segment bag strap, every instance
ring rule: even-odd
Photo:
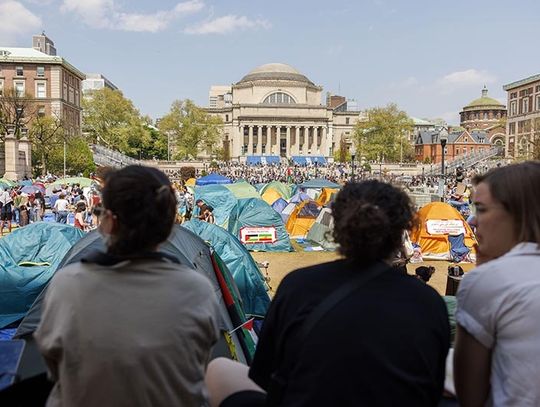
[[[377,262],[366,270],[360,272],[350,281],[342,285],[332,293],[312,310],[305,320],[302,326],[300,341],[302,343],[306,340],[313,329],[322,318],[337,305],[369,281],[387,271],[390,267],[382,262]]]

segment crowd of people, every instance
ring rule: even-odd
[[[220,315],[212,286],[202,275],[191,273],[175,259],[158,251],[169,235],[177,214],[177,200],[171,182],[155,168],[129,167],[111,173],[104,179],[101,233],[107,248],[56,274],[47,290],[41,323],[35,336],[56,386],[50,396],[50,405],[129,406],[211,405],[221,407],[250,406],[342,406],[379,405],[438,406],[442,399],[449,354],[455,365],[452,384],[461,406],[540,406],[540,325],[536,323],[540,308],[540,162],[526,162],[489,171],[473,178],[478,267],[464,276],[457,294],[457,331],[455,347],[452,343],[447,307],[441,296],[427,284],[434,270],[419,267],[416,278],[391,268],[389,260],[402,248],[403,234],[415,224],[414,206],[403,189],[377,179],[345,184],[333,202],[334,236],[343,259],[301,269],[289,273],[280,284],[264,320],[252,366],[217,357],[208,364],[212,347],[218,338]],[[94,287],[107,286],[97,293]],[[80,320],[100,322],[82,324]]]

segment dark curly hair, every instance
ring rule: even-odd
[[[108,249],[109,254],[124,255],[137,254],[144,251],[152,250],[167,239],[171,232],[176,214],[176,198],[169,180],[165,174],[156,168],[132,165],[118,170],[108,171],[104,177],[104,186],[102,192],[104,207],[112,212],[117,217],[117,230]]]
[[[401,247],[403,231],[411,229],[414,221],[414,211],[412,203],[405,192],[389,184],[374,180],[357,183],[348,183],[338,194],[332,206],[334,221],[334,237],[339,246],[339,252],[347,258],[356,259],[362,259],[366,261],[383,260],[391,258]]]

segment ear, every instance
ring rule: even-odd
[[[117,227],[116,216],[111,212],[112,211],[108,209],[103,212],[102,217],[100,223],[100,228],[104,234],[109,235],[113,235],[116,231]]]

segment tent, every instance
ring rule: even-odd
[[[267,203],[260,199],[251,198],[239,200],[231,212],[228,227],[229,232],[238,238],[245,245],[248,250],[255,251],[291,251],[293,250],[281,216]]]
[[[283,199],[281,194],[276,190],[272,188],[269,188],[265,190],[265,191],[261,196],[264,201],[270,205],[271,205],[279,199]]]
[[[185,183],[184,185],[186,186],[193,187],[196,185],[196,179],[194,178],[189,178]]]
[[[323,206],[327,205],[330,201],[332,201],[339,190],[336,188],[322,188],[321,194],[320,194],[316,200],[316,201],[319,206]]]
[[[228,268],[216,252],[194,233],[179,225],[175,225],[171,234],[166,242],[160,246],[160,251],[177,257],[182,264],[186,265],[194,271],[205,275],[213,285],[220,307],[220,329],[222,334],[218,343],[214,349],[214,357],[220,356],[233,357],[244,363],[250,363],[255,350],[255,343],[249,330],[242,328],[230,334],[233,329],[239,326],[247,320],[238,291],[237,287]],[[64,257],[60,264],[59,268],[78,261],[96,250],[105,250],[100,234],[96,231],[92,231],[79,240]],[[42,291],[19,326],[15,337],[26,339],[28,345],[34,346],[31,335],[37,327],[40,322],[42,302],[46,291]]]
[[[271,205],[273,209],[277,212],[281,214],[283,210],[287,207],[288,203],[282,198],[280,198],[277,200]]]
[[[326,250],[332,251],[337,249],[338,244],[334,242],[332,234],[334,227],[334,222],[331,210],[330,208],[322,208],[315,221],[309,230],[306,239],[321,246]]]
[[[471,249],[476,241],[473,231],[457,210],[447,203],[439,202],[432,202],[421,208],[418,213],[418,226],[411,232],[411,240],[420,246],[423,259],[432,259],[451,260],[451,249],[449,239],[449,235],[464,235],[464,245]]]
[[[292,195],[291,186],[285,183],[277,181],[272,181],[272,182],[265,184],[259,192],[262,195],[268,190],[272,189],[276,191],[282,199],[288,200],[290,199]]]
[[[291,237],[305,237],[315,221],[320,211],[320,208],[315,201],[307,200],[298,204],[287,219],[286,228]]]
[[[87,187],[93,185],[91,184],[96,184],[96,181],[89,178],[81,177],[70,177],[66,178],[58,179],[56,181],[51,184],[52,185],[58,185],[56,186],[64,185],[68,185],[79,184],[81,188],[82,187]]]
[[[66,253],[84,234],[79,229],[57,223],[37,222],[16,230],[0,240],[0,328],[3,328],[23,318],[36,298],[51,278]]]
[[[230,184],[224,185],[228,190],[232,192],[234,196],[238,199],[259,198],[259,194],[255,188],[250,184],[245,181],[240,181]]]
[[[200,178],[196,180],[196,185],[201,186],[205,185],[220,184],[230,184],[233,182],[228,178],[219,174],[213,173],[212,173],[208,175]]]
[[[290,198],[289,203],[299,203],[306,200],[310,200],[311,198],[309,195],[304,192],[301,191],[297,193]]]
[[[182,224],[183,227],[191,231],[210,244],[227,266],[232,274],[241,296],[245,312],[254,315],[265,315],[270,303],[270,298],[267,292],[267,287],[266,282],[257,265],[247,250],[238,239],[226,230],[216,225],[198,220],[192,220]]]
[[[312,179],[314,180],[309,180],[299,185],[300,188],[309,189],[335,188],[337,188],[338,189],[342,187],[338,184],[324,179]]]

